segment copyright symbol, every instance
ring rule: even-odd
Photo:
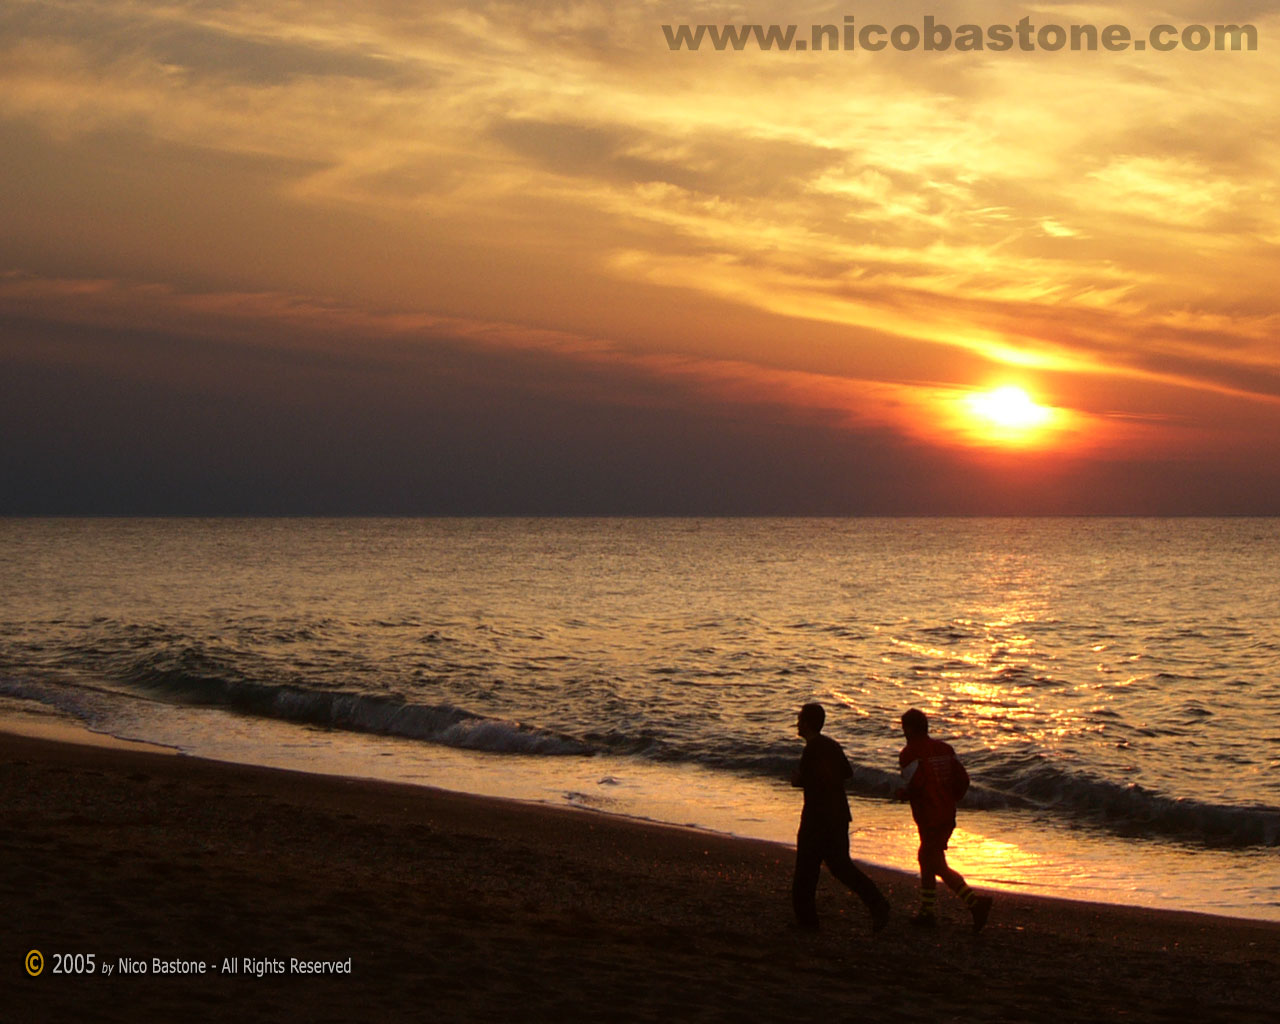
[[[42,953],[38,950],[32,950],[26,955],[25,962],[25,966],[28,974],[34,977],[42,973],[44,966],[44,959]]]

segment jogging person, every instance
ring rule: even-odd
[[[894,794],[901,800],[909,800],[920,838],[918,857],[921,875],[921,908],[911,921],[915,926],[936,927],[936,879],[940,877],[966,904],[972,915],[974,932],[980,931],[987,922],[993,902],[992,897],[977,895],[966,883],[963,877],[948,865],[945,852],[956,823],[956,803],[968,788],[968,775],[949,744],[930,738],[927,716],[915,707],[902,714],[901,723],[907,743],[898,756],[905,785]]]
[[[849,855],[849,824],[852,819],[844,784],[853,772],[839,743],[821,733],[825,720],[825,711],[819,703],[808,703],[799,710],[796,732],[807,741],[800,761],[792,776],[792,785],[804,790],[804,800],[797,840],[793,892],[793,905],[800,928],[818,929],[818,918],[815,899],[821,864],[825,862],[832,874],[862,899],[872,916],[872,932],[885,928],[889,915],[889,903],[869,877],[852,862]]]

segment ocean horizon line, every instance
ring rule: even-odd
[[[177,512],[0,512],[0,520],[254,520],[278,519],[353,520],[621,520],[848,520],[871,519],[894,520],[1016,520],[1167,520],[1280,519],[1279,510],[1272,512],[971,512],[382,512],[259,512],[237,511]]]

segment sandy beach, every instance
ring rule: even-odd
[[[147,751],[103,748],[4,733],[0,738],[5,823],[0,865],[4,913],[4,1020],[11,1022],[242,1019],[327,1021],[708,1020],[1272,1020],[1280,962],[1280,925],[1000,894],[988,930],[973,936],[956,901],[944,897],[942,928],[922,935],[906,923],[917,900],[913,876],[873,870],[896,915],[885,933],[872,937],[863,907],[825,875],[818,895],[824,930],[814,935],[794,930],[789,902],[791,851],[786,847],[578,812],[395,785],[231,765]],[[54,973],[64,954],[95,954],[95,975]],[[44,970],[32,978],[21,964],[31,949],[42,951]],[[147,973],[121,973],[120,960],[145,963]],[[224,958],[236,961],[238,974],[223,973]]]

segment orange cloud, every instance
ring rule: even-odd
[[[1279,154],[1256,125],[1275,98],[1277,51],[1214,54],[859,54],[671,53],[658,26],[690,16],[678,5],[391,3],[356,10],[334,2],[185,5],[15,2],[0,34],[0,130],[14,159],[0,173],[0,187],[19,198],[0,267],[36,267],[42,278],[9,277],[0,286],[6,302],[57,315],[58,287],[77,316],[161,323],[197,316],[255,336],[267,322],[340,350],[357,333],[538,349],[690,382],[699,392],[955,445],[976,443],[949,412],[965,395],[1008,379],[1039,388],[1062,414],[1058,445],[1084,451],[1222,444],[1230,436],[1274,437],[1280,373],[1275,349]],[[1114,3],[1038,9],[1033,14],[1144,26],[1172,17],[1205,20],[1205,4]],[[702,19],[771,21],[788,15],[763,3],[707,7]],[[1251,13],[1265,40],[1280,31],[1280,14]],[[972,19],[971,5],[938,3],[935,16]],[[1015,4],[984,6],[988,21],[1022,16]],[[916,13],[897,4],[885,15],[909,21]]]

